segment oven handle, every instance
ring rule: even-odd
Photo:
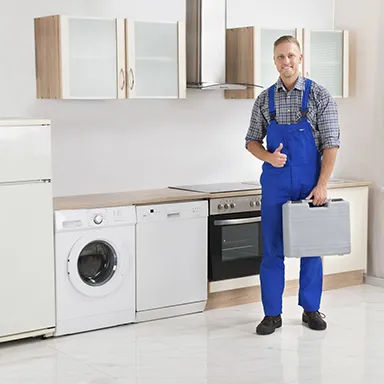
[[[218,220],[214,221],[214,225],[216,226],[233,225],[245,224],[252,223],[261,222],[261,217],[253,217],[253,218],[233,219],[222,220]]]

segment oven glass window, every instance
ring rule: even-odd
[[[228,226],[222,226],[222,261],[231,261],[246,258],[260,257],[261,242],[260,223],[254,223],[250,224],[244,224]]]
[[[107,243],[103,241],[93,241],[85,246],[80,253],[77,264],[79,275],[83,282],[91,286],[99,286],[104,284],[110,280],[116,271],[117,263],[117,258],[116,253],[112,247]]]

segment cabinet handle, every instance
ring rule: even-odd
[[[135,82],[135,79],[134,74],[132,69],[131,67],[129,71],[130,75],[130,90],[133,90]]]
[[[120,74],[122,81],[122,86],[121,84],[120,90],[123,90],[125,87],[125,81],[126,83],[125,74],[125,70],[124,72],[123,68],[121,68],[120,73]]]

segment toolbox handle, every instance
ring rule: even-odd
[[[328,208],[329,204],[332,202],[336,202],[343,201],[343,199],[341,198],[328,198],[324,204],[319,206],[314,206],[313,203],[313,199],[309,199],[307,200],[305,199],[292,201],[293,204],[302,203],[308,204],[308,207],[311,208]]]
[[[325,203],[321,205],[316,206],[314,205],[313,204],[313,199],[308,199],[310,200],[305,200],[307,203],[310,209],[311,208],[328,208],[329,204],[331,201],[331,199],[327,199]]]

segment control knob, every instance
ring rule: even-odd
[[[224,205],[225,210],[226,209],[230,208],[229,207],[229,206],[226,202]]]
[[[219,210],[223,209],[223,205],[222,204],[218,204],[218,208]]]
[[[103,222],[103,217],[99,214],[95,216],[93,220],[95,224],[99,225],[100,224]]]
[[[232,209],[235,208],[235,203],[231,203],[230,206]]]

